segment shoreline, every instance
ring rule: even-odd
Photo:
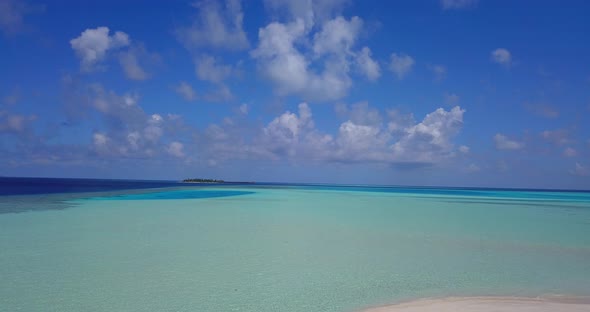
[[[550,312],[558,311],[563,312],[590,312],[590,297],[547,296],[533,297],[512,297],[478,296],[476,297],[461,297],[429,298],[421,299],[394,304],[368,308],[359,311],[362,312],[453,312],[457,311],[482,312]]]

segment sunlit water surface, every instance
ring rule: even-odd
[[[104,193],[0,196],[0,311],[356,311],[365,307],[424,297],[479,295],[533,296],[547,294],[590,296],[590,193],[554,192],[306,186],[197,186]]]

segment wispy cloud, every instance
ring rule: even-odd
[[[523,148],[524,147],[524,143],[519,142],[515,140],[510,139],[504,135],[499,133],[494,136],[494,142],[497,150],[518,150]]]
[[[412,69],[415,63],[415,59],[406,54],[402,53],[398,54],[399,53],[392,53],[390,57],[391,59],[389,67],[392,72],[396,75],[399,80],[402,80]]]
[[[441,5],[444,10],[461,9],[471,8],[476,6],[479,0],[440,0]]]
[[[497,63],[506,67],[510,67],[512,63],[512,56],[511,52],[504,48],[500,48],[493,50],[491,53],[491,60],[496,63]]]
[[[45,10],[45,6],[37,4],[32,4],[22,0],[0,0],[0,29],[6,36],[14,35],[28,29],[28,26],[25,22],[25,17],[30,14],[42,12]]]

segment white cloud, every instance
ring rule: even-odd
[[[167,152],[171,155],[179,158],[183,158],[185,155],[184,150],[184,146],[182,143],[175,141],[169,144],[167,148]]]
[[[491,52],[491,57],[492,61],[501,65],[508,67],[511,65],[512,59],[511,53],[506,49],[503,48],[499,48]]]
[[[265,142],[269,143],[268,147],[274,152],[282,153],[284,151],[292,155],[297,143],[299,143],[300,134],[304,132],[307,129],[313,128],[313,122],[311,119],[311,111],[307,103],[302,103],[298,105],[299,112],[299,116],[296,114],[289,111],[286,112],[272,120],[263,130]]]
[[[427,114],[422,122],[406,129],[403,137],[391,147],[398,158],[408,162],[419,162],[430,163],[434,162],[438,159],[451,157],[453,153],[453,146],[451,139],[457,135],[463,125],[463,115],[466,111],[457,106],[448,111],[440,108],[431,113]]]
[[[192,87],[191,85],[184,81],[183,81],[179,83],[179,84],[175,89],[176,92],[180,95],[187,101],[194,101],[196,98],[196,93]]]
[[[477,4],[479,0],[440,0],[441,5],[444,10],[455,9],[463,9],[473,7]]]
[[[295,93],[304,91],[308,83],[308,63],[304,56],[300,53],[295,46],[295,41],[304,36],[304,24],[300,20],[290,24],[272,23],[265,27],[259,30],[259,46],[251,53],[253,57],[259,61],[259,65],[263,73],[267,76],[277,85],[279,93],[284,94]]]
[[[313,52],[318,56],[329,54],[333,54],[339,57],[343,57],[351,53],[351,49],[355,42],[362,28],[363,24],[362,20],[356,16],[352,17],[349,21],[340,16],[325,22],[322,26],[321,31],[315,33],[313,41]]]
[[[576,150],[570,147],[568,147],[563,151],[563,155],[566,157],[576,157],[578,154]]]
[[[339,125],[335,135],[325,133],[316,128],[310,106],[305,103],[300,103],[296,112],[287,111],[273,119],[263,128],[244,128],[238,119],[224,122],[219,125],[210,125],[200,143],[206,146],[204,158],[216,159],[217,163],[230,159],[243,158],[314,162],[359,162],[380,163],[411,167],[435,165],[455,156],[457,151],[452,141],[462,127],[464,110],[458,107],[446,111],[441,108],[427,115],[420,123],[416,124],[410,115],[391,114],[390,121],[400,125],[393,132],[378,111],[364,103],[354,104],[352,108],[342,107],[340,116],[348,118]],[[253,139],[249,140],[243,133],[250,133]]]
[[[466,154],[470,152],[470,148],[468,146],[462,145],[459,147],[459,151],[464,154]]]
[[[95,70],[95,66],[99,64],[106,56],[109,51],[115,50],[129,45],[130,43],[129,37],[126,33],[118,31],[112,35],[108,35],[110,31],[108,27],[98,27],[94,29],[87,29],[78,37],[70,40],[71,47],[75,51],[81,62],[81,71],[91,71]]]
[[[387,127],[390,132],[394,134],[399,134],[415,124],[416,122],[414,116],[411,114],[404,114],[395,109],[388,109],[387,114],[389,121],[387,124]]]
[[[516,150],[521,149],[525,146],[524,145],[523,143],[512,140],[511,140],[504,135],[498,133],[494,136],[494,140],[496,148],[499,150]]]
[[[305,54],[306,45],[299,46],[299,42],[307,41],[309,33],[303,20],[299,19],[287,24],[274,22],[259,30],[259,45],[250,55],[257,60],[260,71],[276,86],[276,93],[280,95],[297,94],[308,100],[325,101],[338,99],[344,97],[353,83],[349,75],[351,64],[355,58],[357,53],[352,50],[362,26],[362,21],[357,16],[347,20],[342,17],[337,17],[323,23],[321,28],[313,37],[310,52]]]
[[[363,125],[377,125],[381,124],[383,119],[380,114],[378,110],[369,106],[368,102],[364,101],[357,103],[353,104],[350,108],[344,104],[340,104],[336,106],[337,113],[342,116],[356,124]]]
[[[232,67],[229,65],[220,64],[213,56],[207,55],[203,55],[195,59],[195,71],[198,78],[202,80],[209,81],[215,83],[220,83],[231,75],[232,71]]]
[[[386,162],[392,157],[391,153],[386,147],[391,137],[387,131],[376,125],[367,125],[357,124],[349,120],[340,125],[336,141],[337,147],[335,155],[333,157],[337,160],[345,162],[356,161],[369,161]]]
[[[208,47],[220,49],[235,50],[243,50],[249,48],[249,44],[246,33],[243,29],[243,24],[244,14],[242,11],[240,0],[226,0],[225,2],[209,0],[193,3],[193,7],[199,11],[191,26],[177,29],[176,33],[178,38],[187,48],[191,50],[202,47]]]
[[[396,75],[398,79],[402,79],[410,72],[412,68],[415,63],[414,59],[410,56],[402,53],[398,54],[396,53],[392,53],[391,56],[390,70]]]
[[[138,158],[148,158],[167,152],[167,146],[162,143],[177,140],[176,136],[186,130],[181,117],[173,114],[161,114],[157,113],[147,114],[139,104],[140,100],[139,94],[132,92],[121,94],[105,90],[100,84],[92,84],[78,90],[79,96],[71,99],[78,110],[90,110],[82,113],[98,118],[101,128],[96,130],[92,138],[93,142],[93,148],[99,156],[113,158],[125,158],[129,157]],[[75,91],[67,91],[70,93]]]
[[[439,109],[427,115],[421,123],[411,125],[396,135],[382,122],[381,116],[371,116],[374,109],[368,108],[360,109],[356,115],[347,110],[345,114],[351,117],[356,117],[354,121],[350,119],[343,122],[339,127],[336,138],[320,132],[314,127],[310,108],[305,104],[300,104],[299,109],[299,117],[296,113],[287,112],[276,118],[264,129],[266,139],[260,149],[268,148],[271,154],[284,154],[294,158],[299,157],[327,161],[350,162],[378,162],[404,164],[433,164],[454,155],[454,148],[451,141],[461,129],[464,110],[456,107],[449,111]]]
[[[367,47],[363,47],[357,55],[356,62],[360,72],[364,74],[369,80],[374,81],[378,79],[381,75],[380,71],[380,67],[378,63],[372,59],[371,54],[371,50]]]

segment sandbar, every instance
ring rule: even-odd
[[[590,301],[586,298],[553,297],[549,298],[542,297],[534,298],[510,297],[448,297],[450,298],[432,299],[423,299],[397,304],[366,309],[362,312],[455,312],[459,311],[472,312],[579,312],[590,312]]]

